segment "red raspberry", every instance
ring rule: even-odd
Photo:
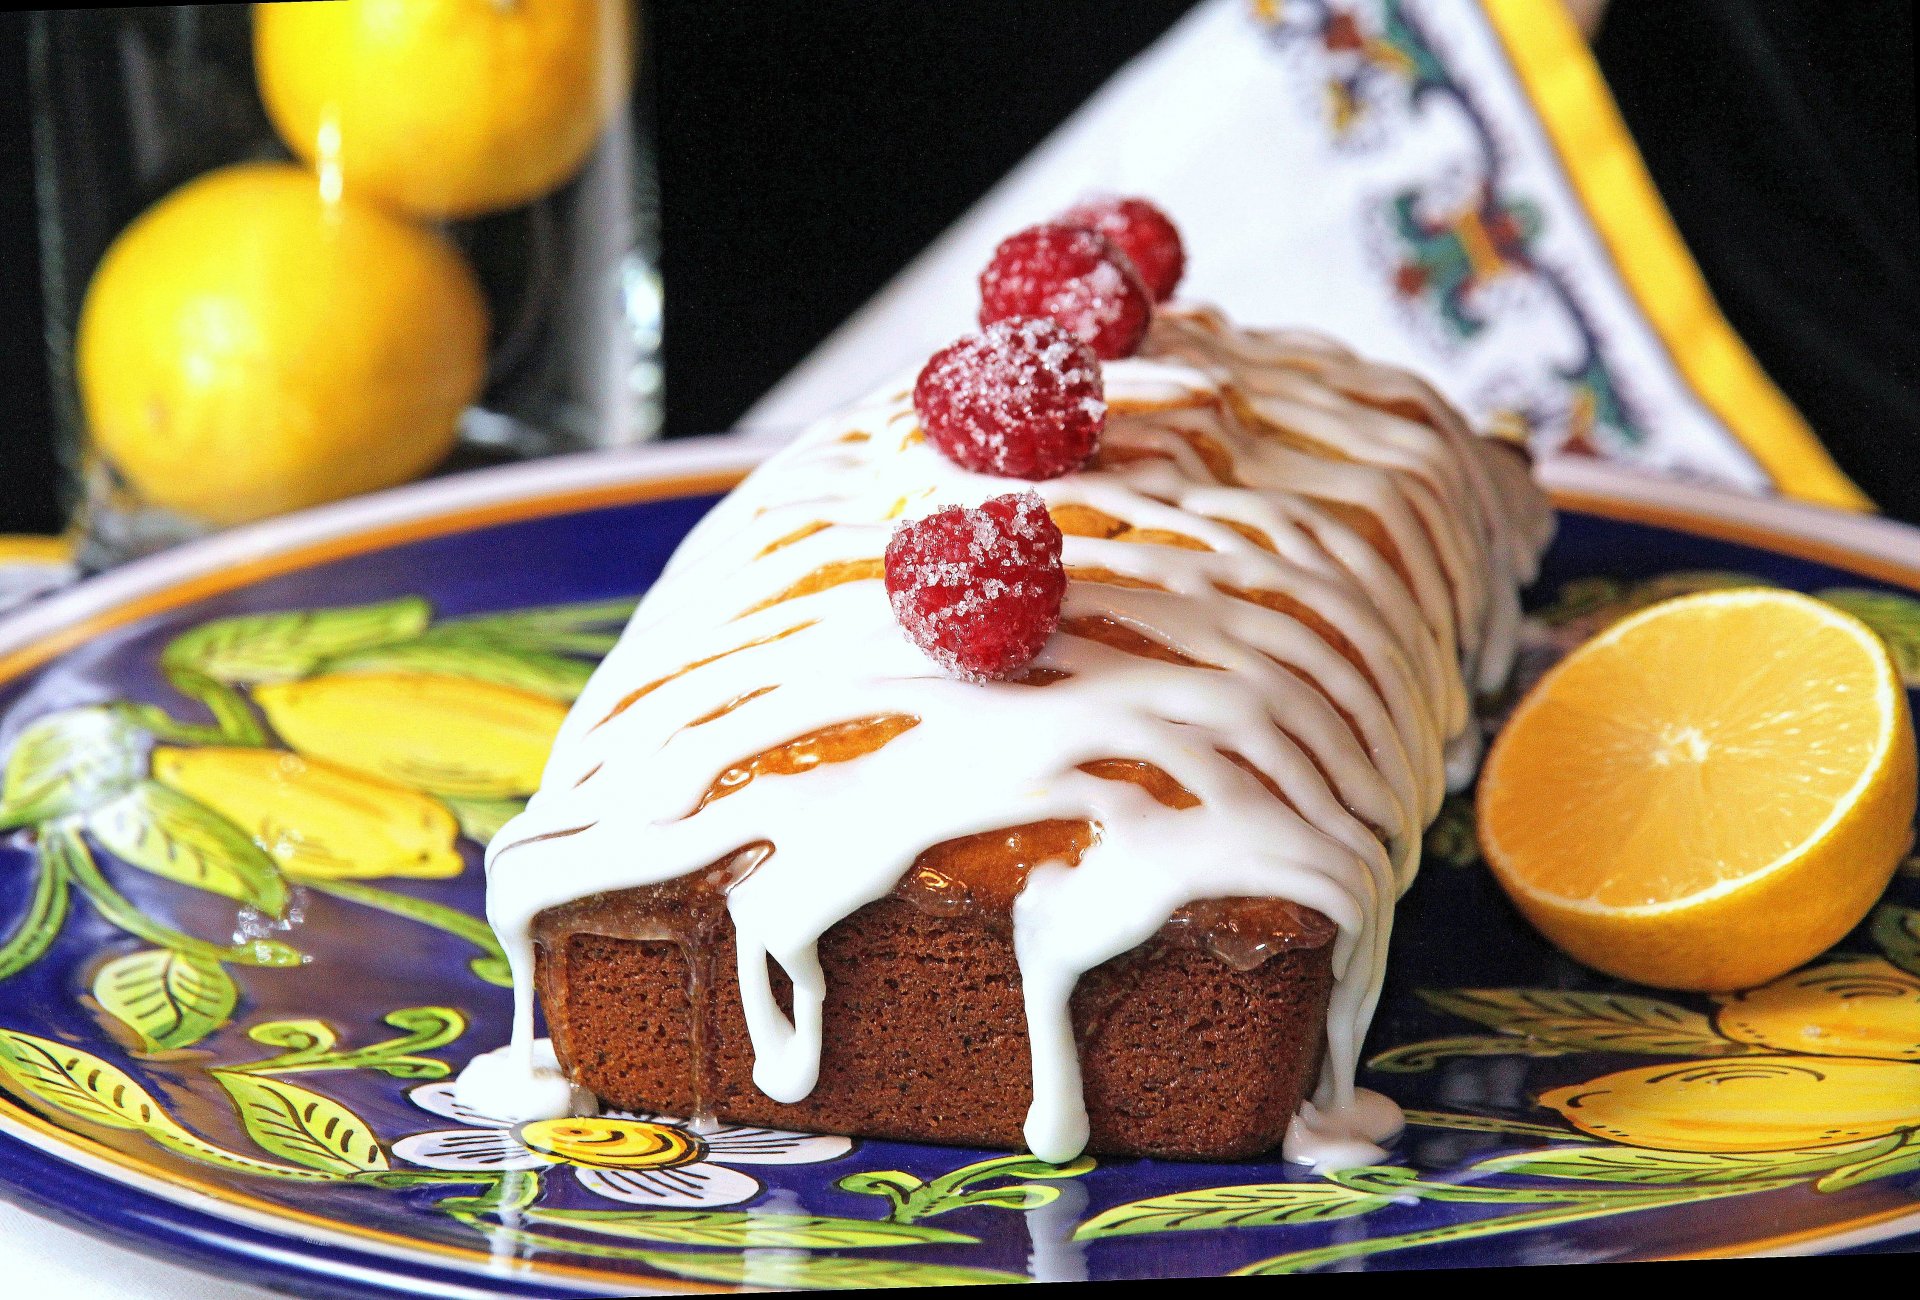
[[[1010,316],[937,352],[920,373],[912,396],[926,436],[952,461],[974,472],[1032,480],[1050,479],[1083,467],[1093,456],[1106,419],[1100,362],[1091,349],[1053,319]]]
[[[1170,299],[1184,272],[1186,257],[1179,231],[1169,217],[1149,200],[1135,197],[1110,197],[1086,201],[1068,210],[1058,219],[1065,224],[1083,225],[1102,234],[1131,259],[1156,303]]]
[[[1063,538],[1038,495],[1030,492],[993,497],[977,508],[949,507],[897,527],[885,551],[885,584],[896,619],[908,637],[944,671],[971,681],[1013,676],[1039,653],[1058,623],[1066,582],[1062,561]]]
[[[1152,297],[1130,260],[1101,234],[1081,226],[1052,223],[1031,226],[1002,242],[980,278],[981,325],[1016,316],[1050,316],[1088,344],[1098,356],[1109,361],[1130,355],[1137,349],[1151,321]]]

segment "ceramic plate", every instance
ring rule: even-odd
[[[525,794],[555,718],[679,538],[758,452],[738,441],[545,464],[434,483],[233,533],[100,578],[15,616],[0,629],[0,747],[6,754],[0,849],[0,1190],[29,1206],[170,1256],[311,1293],[581,1295],[759,1286],[840,1287],[1533,1263],[1885,1248],[1920,1227],[1920,879],[1909,864],[1873,917],[1824,960],[1749,997],[1737,1021],[1712,999],[1647,992],[1590,974],[1553,951],[1517,920],[1477,860],[1468,806],[1450,802],[1401,917],[1365,1082],[1398,1098],[1412,1123],[1384,1165],[1322,1180],[1276,1159],[1229,1165],[1117,1160],[1053,1168],[1001,1152],[723,1131],[596,1156],[617,1117],[593,1134],[509,1125],[451,1104],[449,1075],[507,1033],[505,973],[481,914],[480,844]],[[1819,592],[1871,618],[1920,681],[1920,537],[1887,524],[1570,467],[1554,470],[1564,525],[1533,598],[1535,664],[1643,600],[1705,584],[1763,581]],[[1602,1098],[1621,1140],[1588,1138],[1566,1115]]]

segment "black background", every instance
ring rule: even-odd
[[[724,428],[1110,76],[1190,7],[1186,0],[1050,0],[1042,5],[993,0],[813,0],[802,6],[719,0],[642,0],[652,75],[640,85],[643,113],[656,122],[666,306],[666,429],[671,436]],[[1920,179],[1917,175],[1911,0],[1616,0],[1595,47],[1656,179],[1732,321],[1855,477],[1889,512],[1920,520]],[[0,531],[58,528],[33,229],[23,14],[1,13],[0,31]]]

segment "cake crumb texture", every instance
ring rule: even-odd
[[[611,1108],[713,1117],[736,1123],[958,1145],[1019,1148],[1032,1091],[1020,977],[1010,929],[969,917],[941,917],[893,897],[866,905],[824,934],[818,949],[827,987],[819,1085],[797,1105],[774,1102],[752,1085],[753,1052],[741,1006],[731,925],[723,920],[699,944],[701,1018],[691,1015],[688,949],[678,942],[618,938],[582,931],[555,934],[540,953],[538,980],[555,1047],[572,1076]],[[1318,1074],[1331,978],[1330,945],[1286,949],[1248,971],[1237,970],[1197,946],[1157,938],[1086,973],[1071,1000],[1091,1128],[1089,1153],[1229,1160],[1254,1155],[1277,1145]],[[789,983],[776,970],[774,988],[786,1008]]]

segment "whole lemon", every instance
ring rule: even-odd
[[[485,372],[486,311],[477,282],[461,257],[435,234],[363,203],[324,199],[314,175],[286,164],[242,164],[203,175],[157,203],[119,235],[94,274],[83,303],[76,344],[78,379],[88,425],[97,444],[133,485],[152,502],[216,524],[236,523],[404,482],[433,467],[453,446],[457,416],[478,395]]]
[[[255,62],[260,92],[276,128],[292,151],[324,173],[336,172],[346,192],[372,196],[417,215],[464,217],[523,205],[558,187],[580,168],[629,85],[630,65],[627,0],[333,0],[327,3],[273,3],[254,6]]]

